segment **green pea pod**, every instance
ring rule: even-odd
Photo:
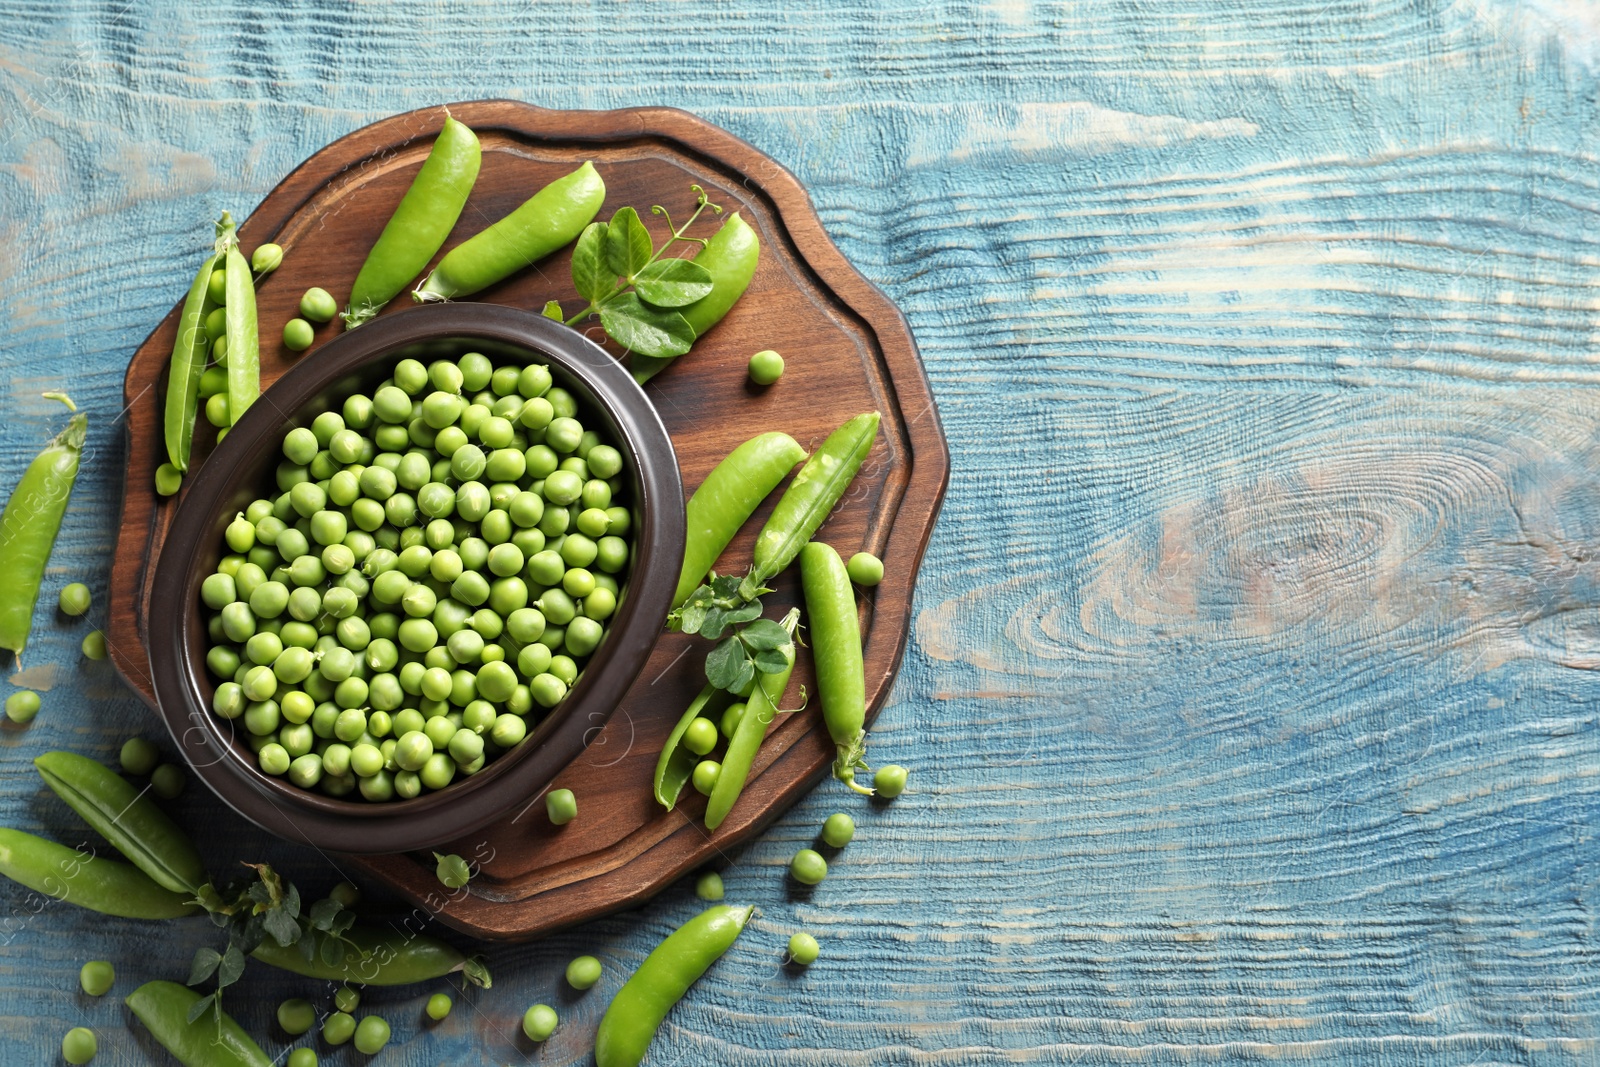
[[[705,818],[706,829],[714,830],[721,825],[742,793],[757,753],[776,714],[795,666],[795,651],[792,641],[785,649],[786,669],[773,673],[757,672],[758,684],[753,687],[747,702],[746,710],[728,743],[721,770],[708,802]],[[780,623],[789,633],[792,639],[800,614],[798,609],[792,609]]]
[[[579,169],[546,185],[511,213],[450,251],[412,294],[419,303],[448,300],[477,293],[575,240],[595,217],[605,197],[607,188],[591,162],[585,162]]]
[[[708,683],[691,704],[669,736],[658,759],[654,777],[654,798],[667,809],[672,810],[685,785],[690,781],[694,769],[700,758],[681,745],[681,739],[694,720],[702,715],[715,716],[732,701],[729,694]]]
[[[700,583],[745,522],[795,465],[808,457],[804,449],[789,435],[779,432],[762,433],[738,446],[710,473],[688,502],[686,550],[673,605],[679,607]]]
[[[209,284],[212,273],[225,265],[227,249],[237,244],[234,223],[226,211],[216,225],[216,239],[213,253],[202,266],[189,291],[180,316],[169,370],[164,419],[164,432],[169,461],[178,471],[187,471],[198,404],[201,378],[208,358],[211,341],[204,328],[204,319],[211,309],[209,302]]]
[[[209,880],[197,849],[187,835],[155,804],[146,791],[141,791],[103,764],[72,752],[56,751],[38,756],[33,763],[46,784],[78,814],[138,868],[168,890],[192,896]]]
[[[756,539],[751,570],[741,584],[739,593],[745,600],[753,599],[766,581],[787,567],[838,503],[873,446],[880,420],[878,411],[855,416],[833,432],[798,473]]]
[[[133,866],[73,849],[22,831],[0,827],[0,875],[46,895],[99,913],[125,918],[153,920],[183,917],[200,911],[190,896],[169,891]]]
[[[254,958],[275,967],[310,978],[382,986],[402,985],[435,979],[460,971],[470,983],[486,989],[492,984],[487,969],[478,957],[468,957],[440,939],[407,930],[390,930],[368,925],[356,925],[343,934],[347,952],[335,966],[323,961],[323,943],[330,935],[316,931],[314,949],[309,960],[299,943],[284,948],[271,938],[264,939],[252,953]]]
[[[689,324],[698,340],[728,313],[748,287],[754,275],[759,258],[760,242],[757,232],[735,211],[692,260],[710,273],[713,285],[711,292],[694,303],[677,310]],[[642,385],[668,366],[676,357],[648,357],[634,354],[631,364],[633,376]]]
[[[656,947],[613,998],[600,1023],[595,1042],[595,1067],[638,1067],[666,1015],[695,981],[733,944],[751,916],[755,908],[716,905],[687,922]]]
[[[225,322],[228,411],[230,422],[235,424],[260,393],[259,333],[253,276],[249,262],[235,245],[227,250],[225,260]]]
[[[831,546],[820,542],[809,542],[800,553],[802,586],[808,617],[819,698],[822,704],[824,721],[838,751],[832,773],[856,792],[870,795],[874,791],[855,782],[854,771],[866,768],[864,757],[865,694],[863,660],[858,614],[852,586],[843,560]]]
[[[35,459],[13,491],[0,518],[0,614],[0,647],[20,654],[26,644],[43,574],[76,478],[87,427],[86,415],[77,414]],[[70,400],[59,394],[46,394],[62,400],[75,410]]]
[[[214,1004],[192,1023],[188,1013],[203,996],[195,990],[171,981],[151,981],[139,987],[125,998],[125,1002],[160,1044],[185,1067],[271,1067],[274,1061],[249,1037],[238,1023]]]
[[[349,303],[343,315],[347,330],[359,326],[372,318],[426,267],[454,227],[477,177],[481,162],[481,147],[475,133],[458,121],[448,116],[428,156],[364,262],[353,287]]]

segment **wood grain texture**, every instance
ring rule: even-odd
[[[685,485],[692,490],[737,444],[778,425],[814,450],[842,420],[862,411],[883,412],[878,439],[845,497],[819,533],[847,555],[867,550],[899,564],[865,599],[864,652],[869,720],[885,700],[905,647],[915,578],[948,477],[948,453],[914,342],[894,305],[849,266],[821,229],[802,187],[771,158],[698,118],[678,110],[551,111],[512,101],[473,101],[449,109],[481,139],[485,162],[446,252],[556,178],[591,160],[608,188],[602,219],[626,205],[668,200],[683,221],[700,186],[728,213],[738,211],[761,236],[764,259],[741,302],[686,359],[652,381],[646,392],[668,428]],[[499,822],[440,848],[477,859],[483,870],[466,893],[440,894],[432,851],[349,858],[456,928],[479,937],[528,939],[637,902],[759,831],[826,774],[834,752],[817,707],[781,720],[759,755],[740,803],[714,835],[697,825],[706,803],[696,794],[671,813],[656,805],[647,784],[666,737],[703,682],[704,642],[678,635],[663,638],[617,711],[585,732],[587,750],[551,785],[574,791],[586,816],[566,828],[551,827],[535,796],[522,798]],[[257,285],[257,308],[269,339],[296,312],[300,294],[317,283],[342,294],[429,152],[445,111],[430,107],[383,120],[332,143],[295,169],[239,228],[243,248],[273,240],[284,249],[284,265]],[[126,377],[127,473],[111,583],[108,634],[115,664],[127,682],[154,705],[149,653],[157,564],[183,493],[165,500],[154,494],[153,473],[166,456],[161,432],[165,383],[181,301],[133,354]],[[578,308],[567,248],[483,292],[478,299],[525,309],[540,309],[550,298]],[[779,388],[758,389],[747,383],[747,354],[768,346],[799,354]],[[273,403],[272,383],[296,361],[312,359],[338,328],[328,323],[304,354],[268,342],[262,362],[263,403]],[[791,570],[773,583],[769,615],[799,604],[798,581]],[[752,522],[725,554],[724,573],[746,566],[760,522]],[[208,433],[190,469],[198,468],[210,450]]]
[[[31,396],[65,381],[98,412],[94,449],[49,579],[105,581],[121,457],[115,414],[126,358],[172,304],[216,210],[244,211],[318,146],[387,114],[441,101],[505,95],[552,107],[685,106],[757,145],[799,176],[844,254],[908,313],[951,439],[952,489],[919,581],[912,646],[872,741],[877,755],[913,766],[913,794],[876,808],[824,786],[726,863],[730,897],[760,904],[761,918],[671,1016],[652,1065],[1182,1064],[1530,1065],[1593,1063],[1600,1020],[1600,970],[1593,947],[1600,695],[1596,674],[1595,284],[1600,255],[1600,30],[1591,4],[1553,0],[1239,0],[661,4],[198,5],[0,2],[0,215],[6,347],[0,479],[12,480],[60,417]],[[418,1025],[423,989],[369,995],[397,1025],[385,1064],[584,1063],[605,998],[658,938],[697,909],[686,887],[633,912],[489,955],[499,980],[433,1031]],[[125,1028],[121,1007],[75,993],[75,968],[93,953],[116,960],[120,986],[172,974],[204,929],[139,932],[57,909],[32,919],[9,893],[0,956],[1,1063],[37,1064],[71,1021],[97,1026],[108,1062],[166,1062]],[[155,724],[104,666],[76,663],[77,630],[41,617],[34,665],[60,672],[33,727],[0,735],[0,819],[62,835],[72,823],[25,772],[28,756],[59,744],[108,755],[126,731]],[[277,848],[191,792],[176,808],[217,858],[273,858],[318,890],[333,876],[324,860]],[[780,872],[829,811],[855,811],[862,828],[816,892],[791,897]],[[272,1047],[271,1006],[309,983],[252,972],[242,1016]],[[568,1024],[537,1053],[512,1037],[522,1008],[548,998]],[[819,935],[825,957],[801,976],[777,968],[783,939],[800,926]],[[563,995],[561,966],[588,950],[608,965],[599,989]]]

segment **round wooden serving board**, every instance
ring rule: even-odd
[[[673,437],[685,485],[691,491],[730,449],[759,432],[781,428],[811,449],[848,416],[873,409],[883,412],[882,431],[854,486],[818,534],[845,555],[868,550],[887,560],[885,581],[862,599],[869,717],[888,695],[906,643],[915,577],[948,480],[949,457],[933,398],[908,327],[892,303],[852,268],[828,239],[801,185],[779,164],[723,130],[678,110],[554,111],[506,100],[451,104],[449,112],[478,132],[484,151],[480,176],[446,250],[510,211],[540,186],[592,159],[609,188],[601,218],[632,204],[659,238],[665,227],[648,209],[659,202],[680,219],[693,207],[692,182],[756,226],[764,246],[752,286],[730,315],[647,389]],[[826,774],[833,752],[816,707],[779,720],[762,748],[743,798],[714,835],[702,827],[704,799],[693,793],[674,812],[663,812],[650,795],[653,766],[666,735],[701,685],[704,641],[664,633],[647,667],[611,719],[553,785],[575,791],[581,815],[565,828],[550,825],[539,795],[492,826],[446,849],[483,864],[469,890],[445,899],[428,854],[350,858],[456,928],[486,938],[530,938],[638,902],[758,832]],[[258,285],[263,387],[269,386],[297,358],[276,342],[305,288],[322,285],[343,304],[360,264],[428,152],[445,112],[432,107],[381,121],[328,145],[285,179],[239,229],[245,251],[271,240],[285,247],[284,265]],[[110,643],[119,672],[153,704],[145,637],[149,584],[175,504],[154,496],[153,471],[164,458],[161,431],[163,389],[179,309],[177,305],[132,357],[124,387],[129,408],[126,488],[112,579]],[[551,298],[575,311],[569,248],[479,295],[480,299],[536,310]],[[780,350],[788,366],[779,384],[763,390],[748,384],[744,363],[762,347]],[[781,493],[775,493],[726,552],[721,569],[744,571],[757,530]],[[800,599],[794,568],[777,579],[766,613],[774,618]],[[802,654],[788,702],[812,682],[809,657]],[[212,434],[196,433],[196,459],[203,462]],[[336,335],[337,324],[318,327],[317,345]]]

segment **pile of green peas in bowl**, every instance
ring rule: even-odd
[[[561,703],[604,637],[623,592],[632,554],[623,454],[580,420],[579,403],[541,364],[496,366],[480,352],[450,360],[397,362],[389,379],[284,434],[274,490],[253,501],[225,527],[226,554],[200,587],[207,615],[207,669],[217,680],[211,711],[240,725],[263,773],[336,797],[359,796],[378,803],[444,788],[520,744],[541,716]]]

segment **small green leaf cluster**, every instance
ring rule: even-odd
[[[195,1022],[215,1006],[220,1028],[222,992],[242,977],[249,954],[269,936],[281,947],[298,946],[308,963],[319,953],[324,964],[333,968],[342,964],[349,948],[359,949],[344,938],[357,916],[333,897],[316,900],[303,915],[299,890],[266,864],[246,864],[255,876],[231,883],[221,891],[208,881],[195,895],[216,926],[228,931],[228,943],[222,952],[206,945],[196,950],[187,984],[193,986],[214,978],[217,988],[190,1007],[189,1022]]]
[[[634,207],[621,207],[608,222],[590,223],[577,240],[572,257],[572,276],[577,291],[588,305],[565,321],[569,326],[597,314],[607,335],[633,353],[664,359],[686,353],[696,338],[692,325],[676,310],[694,303],[710,293],[714,284],[708,270],[689,259],[664,256],[677,241],[704,246],[707,239],[684,236],[705,209],[720,215],[723,207],[711,203],[703,188],[695,184],[696,208],[683,226],[674,227],[666,209],[656,204],[651,212],[664,217],[671,234],[658,249]],[[544,315],[561,321],[564,312],[553,300],[544,308]]]
[[[734,576],[713,576],[710,582],[696,589],[672,618],[677,629],[719,642],[707,656],[705,668],[708,681],[717,688],[736,693],[743,692],[752,682],[757,672],[772,674],[784,671],[788,666],[787,652],[793,640],[789,632],[778,622],[761,618],[762,606],[760,599],[744,600],[739,591],[740,579]]]

